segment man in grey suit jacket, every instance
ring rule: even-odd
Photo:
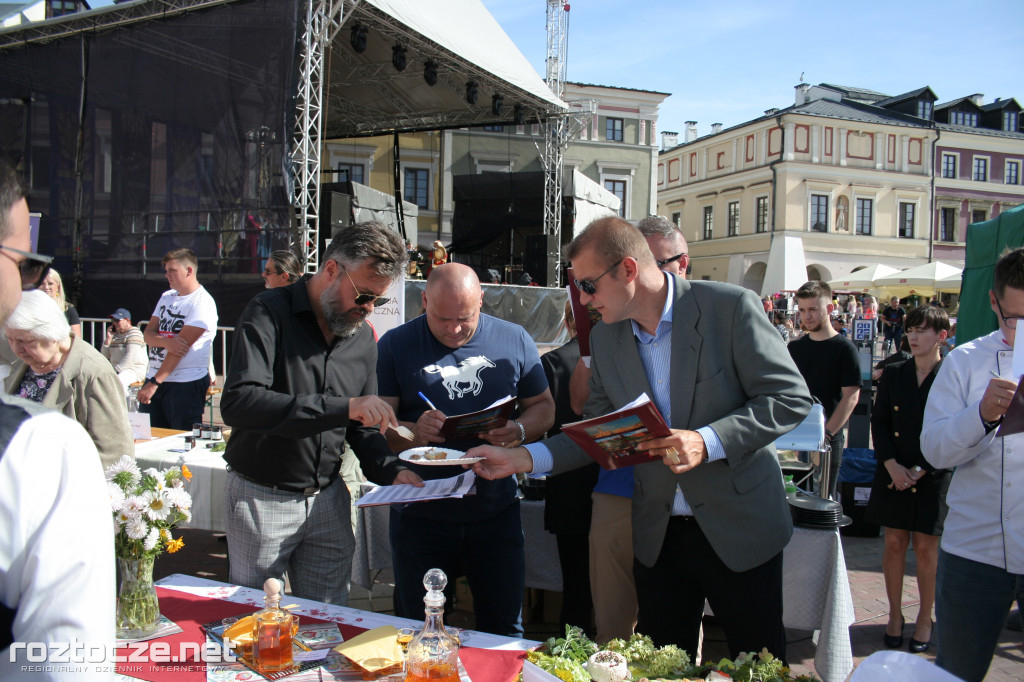
[[[782,622],[782,552],[793,531],[773,441],[796,426],[809,411],[811,402],[805,385],[754,293],[728,284],[687,280],[661,272],[641,233],[623,219],[605,218],[590,224],[566,249],[583,302],[601,311],[604,324],[595,328],[592,337],[592,381],[584,417],[607,414],[646,392],[664,414],[670,415],[671,437],[647,441],[642,447],[663,460],[635,466],[633,509],[634,570],[639,602],[639,630],[661,644],[674,643],[695,655],[705,597],[725,631],[731,655],[766,648],[780,658],[785,656],[785,632]],[[508,449],[484,446],[470,452],[487,458],[473,466],[478,475],[491,478],[519,472],[560,473],[592,461],[563,434],[531,446]]]

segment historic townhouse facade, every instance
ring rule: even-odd
[[[877,262],[902,268],[938,259],[961,265],[967,224],[982,215],[971,210],[985,210],[985,219],[1024,200],[1019,178],[1014,179],[1014,161],[1024,151],[1024,134],[936,121],[950,113],[948,106],[935,104],[935,95],[928,87],[897,96],[825,84],[796,86],[796,104],[781,110],[768,110],[763,117],[697,138],[694,122],[687,122],[686,140],[661,152],[658,165],[658,212],[679,224],[689,242],[693,277],[736,283],[760,291],[773,240],[782,235],[799,237],[809,277],[832,280]],[[999,165],[999,180],[992,173],[985,180],[963,175],[973,169],[974,157]],[[939,178],[944,153],[963,157],[954,177],[945,182]],[[956,221],[946,232],[939,231],[942,219]],[[973,168],[963,171],[963,164],[969,158]]]

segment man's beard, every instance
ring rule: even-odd
[[[325,321],[331,332],[337,337],[345,339],[354,335],[358,330],[368,314],[365,310],[359,307],[354,307],[340,312],[335,305],[335,300],[329,288],[321,294],[320,301]]]
[[[802,326],[805,332],[810,333],[816,332],[821,330],[826,322],[824,318],[819,318],[816,324],[813,328],[807,325],[802,323],[801,327]]]

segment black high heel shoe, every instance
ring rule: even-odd
[[[908,648],[911,653],[923,653],[930,647],[931,641],[931,637],[926,641],[920,641],[910,637]],[[934,629],[934,622],[932,622],[932,629]]]
[[[901,615],[901,621],[900,634],[896,636],[889,635],[888,632],[884,633],[884,643],[889,648],[898,648],[902,646],[904,639],[902,631],[905,626],[905,618]]]

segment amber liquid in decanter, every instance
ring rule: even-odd
[[[254,615],[253,650],[254,666],[261,672],[275,672],[293,667],[292,646],[292,620],[290,612],[280,609],[280,588],[278,579],[270,578],[264,584],[266,608]]]
[[[443,608],[445,601],[443,590],[447,584],[447,576],[439,569],[432,569],[424,576],[424,585],[428,593],[424,596],[425,610],[425,620],[423,629],[413,637],[408,646],[405,682],[459,682],[458,665],[459,642],[446,631],[443,622]]]

